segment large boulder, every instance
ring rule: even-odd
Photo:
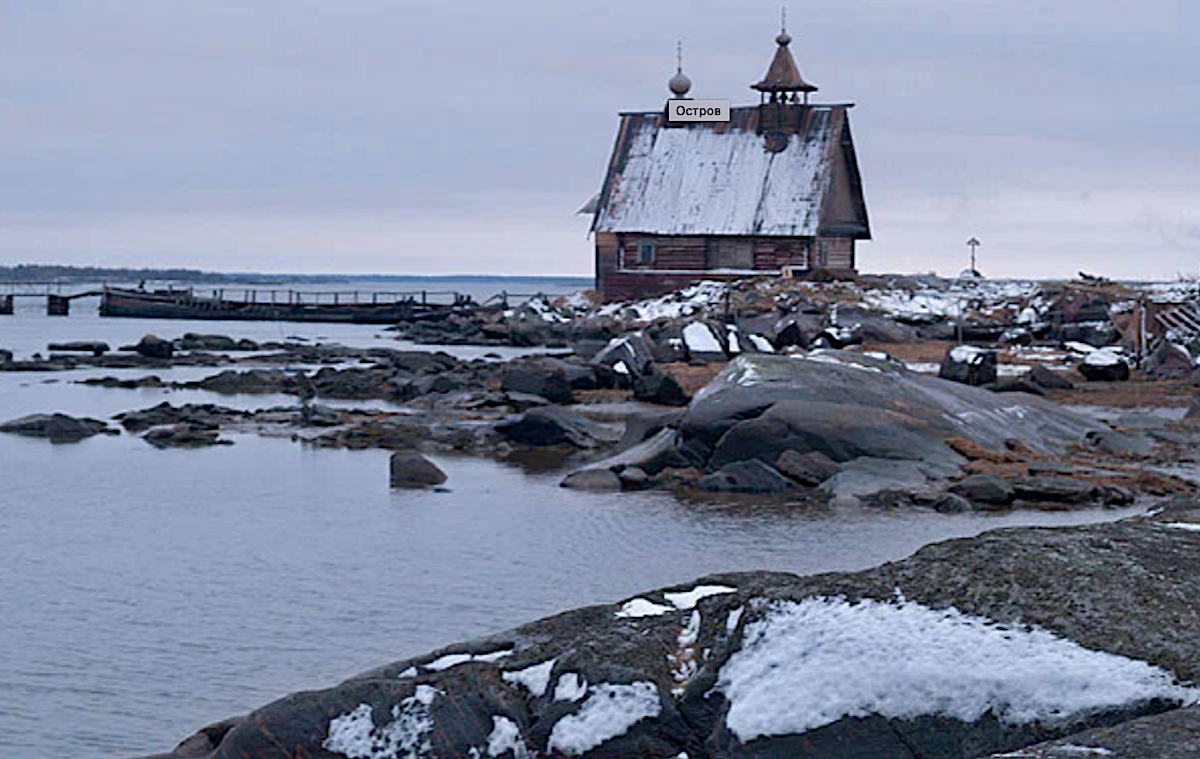
[[[13,359],[13,355],[12,351],[5,349],[0,349],[0,365],[8,364],[12,363]]]
[[[690,360],[699,363],[720,363],[725,361],[729,358],[727,339],[725,332],[720,326],[701,321],[693,321],[682,328],[682,338]]]
[[[997,379],[997,352],[967,345],[959,345],[949,349],[944,356],[937,375],[941,378],[974,386],[996,383]]]
[[[992,450],[1004,450],[1009,441],[1017,441],[1036,452],[1056,454],[1081,441],[1088,432],[1106,429],[1096,421],[1036,397],[1024,395],[1000,396],[985,390],[914,373],[894,363],[848,352],[816,352],[797,356],[748,355],[740,357],[697,394],[680,425],[681,449],[694,453],[712,471],[734,461],[756,459],[772,466],[784,451],[819,452],[840,463],[861,457],[920,461],[940,476],[954,472],[965,460],[944,444],[950,438],[963,437]]]
[[[169,341],[157,337],[151,334],[146,334],[134,347],[134,351],[140,355],[147,358],[163,360],[169,359],[173,356],[174,350],[173,344]]]
[[[391,486],[395,488],[424,488],[437,486],[446,482],[447,476],[439,467],[423,455],[414,451],[399,451],[391,455],[389,467]]]
[[[801,576],[765,572],[716,575],[623,600],[566,612],[514,629],[387,664],[330,688],[295,693],[240,718],[207,728],[170,755],[173,759],[276,759],[283,756],[444,759],[470,756],[693,757],[728,759],[801,756],[810,759],[958,759],[1016,752],[1023,747],[1159,713],[1193,702],[1200,670],[1200,619],[1193,600],[1200,595],[1200,532],[1171,526],[1182,516],[1173,512],[1152,522],[1136,521],[1065,528],[1005,529],[925,547],[908,559],[861,572]],[[1195,742],[1180,717],[1144,721],[1137,740],[1167,750],[1132,757],[1191,756],[1165,751]],[[1074,746],[1095,746],[1110,733],[1086,733]],[[1058,759],[1076,754],[1031,754]]]
[[[98,434],[120,434],[114,430],[110,430],[104,421],[86,418],[76,418],[60,413],[52,414],[33,414],[0,424],[0,431],[28,437],[46,438],[53,443],[71,443],[80,441]]]

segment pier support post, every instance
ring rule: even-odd
[[[69,315],[70,300],[66,297],[49,293],[47,297],[47,314],[50,316],[65,316]]]
[[[14,299],[12,295],[6,295],[4,296],[0,296],[0,315],[13,315],[14,311]]]

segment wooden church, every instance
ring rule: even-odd
[[[607,301],[643,297],[681,288],[697,281],[786,272],[803,277],[819,271],[842,275],[856,272],[856,240],[870,239],[870,228],[849,121],[850,104],[810,105],[808,97],[819,89],[803,79],[789,46],[792,40],[785,30],[776,38],[777,48],[764,78],[751,87],[760,93],[760,105],[731,108],[729,122],[670,122],[663,111],[623,113],[602,190],[584,210],[594,213],[596,287]],[[692,86],[681,65],[669,82],[672,100],[685,99]]]

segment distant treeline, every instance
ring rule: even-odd
[[[523,277],[480,275],[349,275],[330,274],[321,275],[207,272],[195,269],[175,268],[166,269],[148,268],[128,268],[34,264],[21,264],[13,266],[0,266],[0,282],[113,282],[168,281],[187,283],[212,283],[269,284],[283,282],[326,283],[353,282],[424,281],[534,281],[589,286],[590,278],[574,277]]]

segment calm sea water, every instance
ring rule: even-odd
[[[715,571],[766,569],[808,572],[860,569],[907,555],[926,543],[1014,524],[1062,524],[1116,518],[1123,512],[991,516],[846,512],[818,515],[793,509],[688,504],[662,494],[592,495],[560,489],[560,474],[533,475],[486,459],[436,457],[449,476],[450,493],[392,492],[387,485],[387,452],[314,450],[286,440],[237,437],[235,446],[189,451],[156,450],[133,436],[101,437],[70,446],[0,435],[0,757],[127,756],[167,749],[201,725],[254,708],[294,690],[331,685],[363,669],[581,605],[606,602]],[[216,332],[262,340],[294,335],[355,345],[398,345],[377,328],[347,325],[237,324],[101,320],[79,307],[70,318],[50,319],[33,310],[0,319],[0,345],[28,354],[57,339],[103,339],[115,345],[151,332],[170,338],[188,331]],[[228,397],[196,392],[110,390],[76,385],[73,380],[102,373],[0,374],[0,420],[36,411],[60,411],[101,417],[162,402],[213,402],[250,408],[292,403],[291,397]],[[215,370],[186,369],[162,373],[166,379],[191,379]],[[461,355],[479,355],[488,349],[451,349]]]

